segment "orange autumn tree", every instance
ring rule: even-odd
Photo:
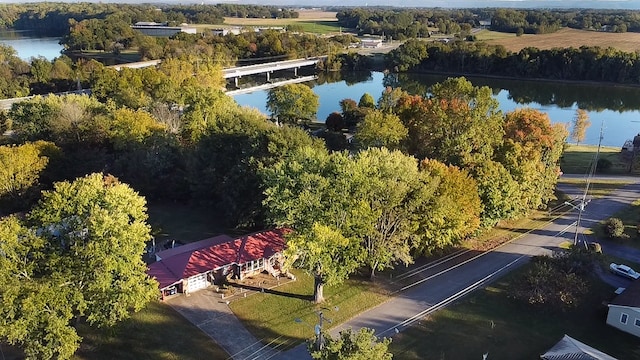
[[[563,150],[563,145],[568,135],[567,129],[561,124],[552,125],[548,115],[539,111],[531,109],[519,109],[506,114],[504,126],[505,133],[503,146],[500,152],[500,161],[509,171],[513,177],[521,185],[520,203],[524,208],[529,209],[539,208],[550,200],[554,198],[554,190],[559,174],[559,160]]]

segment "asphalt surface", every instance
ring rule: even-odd
[[[500,276],[527,262],[533,256],[552,253],[562,242],[574,240],[578,213],[577,209],[556,218],[546,226],[525,234],[514,241],[487,253],[480,253],[474,258],[436,276],[431,277],[410,288],[382,304],[358,315],[349,321],[330,330],[333,337],[341,330],[351,328],[356,331],[363,327],[374,328],[377,336],[391,337],[430,313],[439,309],[458,298],[495,280]],[[578,233],[595,226],[598,222],[607,218],[626,207],[640,197],[640,178],[626,177],[632,184],[623,187],[604,198],[590,199],[582,214]],[[610,252],[626,259],[639,261],[640,252],[601,242],[604,252]],[[272,359],[285,360],[311,359],[304,344],[285,352],[275,355]],[[558,188],[573,198],[582,199],[583,195],[579,189],[569,185],[559,184]],[[625,279],[619,279],[624,284]]]

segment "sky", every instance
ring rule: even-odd
[[[213,4],[224,2],[246,4],[320,7],[318,6],[384,6],[407,7],[428,7],[461,8],[500,7],[521,8],[586,8],[609,9],[629,9],[640,10],[640,0],[222,0],[104,0],[98,1],[76,0],[52,0],[66,2],[102,2],[125,3],[138,3],[192,4],[196,3]],[[24,1],[18,0],[0,0],[0,3],[19,3]],[[46,0],[29,0],[29,2],[38,1],[48,1]]]

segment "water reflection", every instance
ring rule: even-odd
[[[603,145],[621,147],[627,139],[631,138],[640,131],[640,88],[613,86],[575,84],[469,77],[468,79],[476,86],[488,86],[500,104],[500,109],[504,112],[512,111],[518,108],[528,107],[547,113],[553,123],[565,123],[569,128],[578,108],[587,109],[592,125],[588,130],[584,144],[598,144],[600,123],[604,123],[604,132]],[[377,100],[386,86],[399,87],[412,94],[426,95],[433,84],[444,81],[448,76],[416,74],[385,74],[378,72],[356,72],[354,73],[339,73],[321,74],[315,82],[309,84],[320,99],[320,105],[317,115],[318,121],[324,121],[331,112],[340,111],[339,102],[347,97],[358,101],[365,92],[370,93]],[[236,101],[240,104],[255,107],[266,113],[266,91],[258,91],[253,93],[235,96]]]

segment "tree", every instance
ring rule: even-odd
[[[318,360],[391,360],[393,356],[388,349],[391,339],[387,338],[380,339],[374,335],[374,330],[366,328],[361,328],[357,333],[350,329],[344,330],[340,332],[339,336],[335,339],[328,335],[324,335],[325,339],[325,343],[321,349],[316,349],[314,343],[309,342],[309,350],[312,358]]]
[[[341,131],[345,124],[345,122],[343,116],[338,112],[332,112],[332,113],[328,115],[327,119],[325,120],[325,124],[328,130],[332,131],[337,132]]]
[[[363,121],[358,124],[355,137],[358,143],[361,148],[378,147],[385,147],[391,149],[397,148],[401,141],[406,137],[408,132],[400,120],[396,115],[383,112],[379,110],[373,110],[364,117]]]
[[[12,217],[0,221],[0,253],[5,254],[0,259],[0,299],[3,305],[0,309],[0,338],[12,344],[21,345],[30,358],[47,359],[56,358],[67,359],[74,353],[80,340],[73,326],[75,321],[86,320],[90,325],[110,326],[128,317],[130,311],[140,311],[157,293],[157,284],[147,277],[142,257],[151,228],[146,224],[145,201],[128,186],[120,183],[114,178],[97,173],[71,182],[55,183],[54,190],[44,192],[41,201],[28,215],[24,224]]]
[[[538,208],[555,197],[554,190],[559,174],[558,163],[563,150],[564,143],[567,136],[567,131],[562,124],[552,125],[547,114],[531,109],[519,109],[506,114],[504,122],[504,129],[505,133],[503,145],[497,152],[500,161],[511,174],[513,178],[520,186],[520,196],[518,200],[525,210]]]
[[[604,229],[606,234],[612,239],[623,238],[625,234],[624,235],[625,228],[624,223],[618,218],[613,217],[606,220],[604,225]]]
[[[376,104],[374,98],[368,93],[364,93],[361,97],[358,103],[358,107],[371,108],[375,108]]]
[[[303,84],[288,84],[270,90],[268,94],[267,103],[267,108],[278,122],[290,124],[309,123],[316,115],[319,104],[319,97],[315,94],[311,88]]]
[[[263,186],[265,199],[263,203],[267,213],[268,221],[280,226],[288,226],[301,233],[310,233],[315,224],[323,225],[340,232],[346,238],[356,240],[364,253],[363,263],[368,266],[374,278],[375,273],[400,263],[409,264],[412,260],[410,254],[419,221],[424,215],[426,205],[433,195],[433,187],[429,178],[418,172],[416,159],[405,155],[398,151],[390,151],[386,149],[371,149],[358,153],[354,158],[343,152],[328,154],[326,150],[302,148],[286,159],[262,171]]]
[[[572,125],[571,137],[576,143],[577,146],[579,143],[584,141],[586,134],[587,130],[591,124],[589,120],[589,115],[585,110],[581,109],[577,109]]]
[[[498,109],[498,104],[489,87],[475,87],[466,78],[449,78],[443,82],[432,86],[430,97],[426,99],[419,96],[404,96],[398,103],[399,108],[396,112],[409,132],[407,144],[409,153],[420,159],[427,158],[459,166],[481,162],[491,158],[495,149],[503,142],[502,116]]]
[[[391,268],[398,263],[407,265],[413,261],[409,250],[416,246],[415,239],[419,232],[419,224],[424,210],[433,199],[435,191],[433,180],[427,173],[418,171],[416,159],[405,155],[398,151],[383,149],[370,149],[359,153],[343,173],[350,178],[352,188],[348,191],[353,198],[350,213],[344,233],[359,240],[366,252],[364,263],[369,267],[371,279],[375,277],[375,272]]]
[[[47,166],[49,159],[45,154],[48,148],[50,153],[55,148],[55,144],[44,142],[38,142],[36,143],[27,143],[20,146],[0,146],[0,203],[5,203],[9,202],[9,208],[20,202],[24,202],[28,203],[26,196],[28,192],[32,191],[37,187],[39,178],[41,173]]]
[[[327,226],[315,223],[309,231],[297,232],[287,239],[287,248],[284,253],[286,270],[295,264],[311,273],[314,278],[314,302],[319,303],[324,302],[323,291],[323,285],[337,285],[344,281],[360,264],[362,256],[362,251],[357,241],[344,237],[340,232]]]
[[[437,160],[422,160],[420,165],[421,171],[437,179],[436,194],[424,208],[424,213],[429,215],[423,217],[420,221],[420,226],[417,234],[420,239],[415,246],[421,253],[428,254],[434,250],[457,244],[476,231],[480,224],[481,204],[476,183],[467,172],[452,165],[447,166]]]

